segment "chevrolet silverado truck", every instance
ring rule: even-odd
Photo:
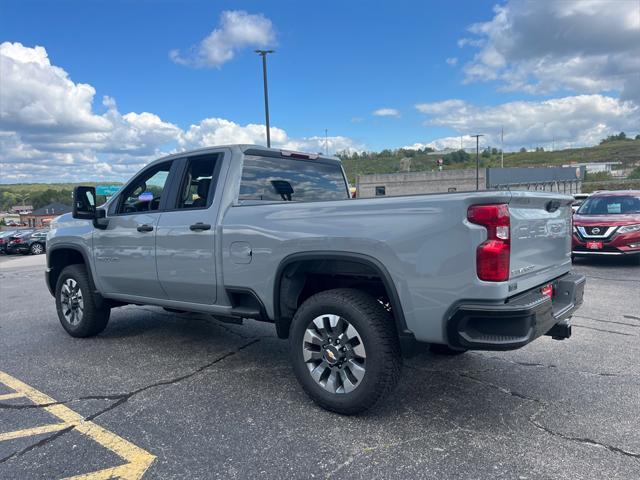
[[[106,329],[111,309],[126,304],[159,306],[173,312],[184,312],[239,323],[248,318],[273,323],[278,336],[289,341],[293,370],[304,391],[321,406],[338,413],[355,414],[372,406],[390,392],[400,377],[402,361],[401,346],[415,341],[429,344],[435,353],[456,354],[471,350],[506,350],[520,348],[544,334],[560,340],[571,335],[569,318],[582,302],[585,277],[571,272],[571,197],[557,193],[492,191],[351,199],[347,180],[338,158],[245,145],[232,145],[171,155],[151,162],[100,207],[93,186],[75,188],[73,211],[53,221],[48,235],[46,281],[63,327],[73,337],[90,337]]]

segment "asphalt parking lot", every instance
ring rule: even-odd
[[[0,478],[164,478],[383,478],[640,479],[640,267],[636,262],[579,260],[575,268],[588,276],[584,305],[575,318],[573,338],[562,342],[545,337],[520,350],[506,353],[472,352],[456,357],[438,357],[425,351],[405,360],[404,375],[396,391],[384,405],[358,417],[342,417],[317,408],[303,393],[290,370],[286,342],[276,339],[273,326],[251,321],[242,326],[186,318],[151,307],[125,307],[114,310],[107,331],[95,338],[82,340],[69,337],[59,325],[54,305],[43,280],[44,257],[0,257]]]

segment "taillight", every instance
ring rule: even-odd
[[[507,204],[493,204],[491,205],[474,205],[468,208],[467,216],[468,222],[484,226],[487,230],[487,240],[477,247],[476,257],[477,276],[480,280],[498,282],[508,280],[510,265],[510,218]]]

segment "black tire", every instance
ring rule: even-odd
[[[431,344],[429,347],[430,352],[436,354],[453,356],[462,354],[466,352],[466,349],[453,349],[446,345],[440,344]]]
[[[390,393],[397,383],[402,369],[402,362],[400,344],[394,321],[390,313],[373,297],[361,291],[352,289],[335,289],[316,294],[305,301],[297,311],[292,321],[289,338],[291,359],[296,377],[305,391],[319,406],[334,412],[347,415],[357,414],[372,407]],[[304,335],[314,319],[324,315],[337,315],[345,320],[356,329],[366,351],[366,371],[354,390],[347,393],[334,393],[327,390],[314,380],[304,359]]]
[[[98,307],[94,293],[94,289],[84,266],[82,265],[70,265],[63,269],[57,281],[55,292],[56,307],[59,319],[63,327],[70,336],[81,338],[94,336],[102,332],[106,327],[108,323],[110,315],[110,308],[105,306]],[[82,299],[82,311],[80,317],[76,316],[69,320],[64,311],[69,312],[68,303],[63,305],[63,288],[68,280],[77,285]]]
[[[30,253],[34,255],[36,255],[44,253],[45,249],[43,245],[39,243],[36,242],[31,245],[30,249]]]

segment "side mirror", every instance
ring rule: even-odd
[[[96,219],[96,194],[95,187],[89,186],[79,186],[74,188],[73,195],[73,207],[72,214],[73,218],[82,219]]]

